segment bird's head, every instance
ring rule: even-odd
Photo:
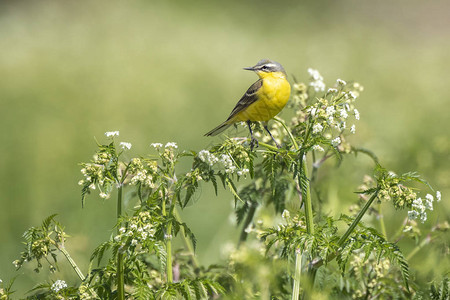
[[[285,71],[281,64],[277,62],[271,60],[265,59],[261,59],[255,66],[251,67],[244,68],[244,70],[248,70],[253,71],[261,78],[263,78],[269,76],[277,76],[286,78],[287,76]]]

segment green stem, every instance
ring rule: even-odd
[[[57,245],[58,248],[63,254],[69,262],[72,267],[80,279],[83,281],[85,280],[85,277],[75,262],[67,251],[63,245]]]
[[[79,268],[76,263],[65,248],[64,244],[55,244],[57,247],[63,254],[69,262],[72,267],[80,279],[83,281],[85,280],[85,277]],[[95,291],[91,288],[89,288],[89,290],[94,297],[98,298],[98,296]]]
[[[248,234],[246,231],[246,229],[249,225],[253,219],[258,203],[256,202],[252,202],[252,203],[247,214],[247,216],[244,222],[240,236],[237,247],[239,248],[239,247],[242,243],[246,241]]]
[[[425,237],[426,238],[422,240],[422,242],[413,249],[406,258],[407,262],[408,261],[420,250],[425,246],[431,242],[432,240],[432,239],[429,235]]]
[[[337,243],[338,247],[341,247],[350,235],[354,230],[366,212],[377,196],[379,189],[377,189],[372,195],[370,199],[367,202],[362,209],[358,214],[352,223],[344,234],[339,240]],[[323,265],[324,263],[323,259],[319,259],[315,261],[313,261],[312,266],[316,269]],[[332,260],[336,257],[338,253],[336,253],[328,256],[327,261],[328,262]]]
[[[181,225],[180,230],[182,234],[183,241],[191,257],[193,264],[195,268],[199,268],[200,266],[200,264],[195,254],[194,246],[193,245],[191,240],[187,237],[186,238],[186,233],[184,227],[182,226]],[[175,219],[180,223],[182,223],[182,220],[179,214],[177,209],[175,208],[173,212]]]
[[[337,244],[340,248],[354,230],[373,202],[376,198],[378,194],[379,189],[377,189],[358,214],[352,223],[344,234],[339,240]]]
[[[125,300],[124,293],[124,255],[120,248],[117,257],[117,299],[121,300]],[[121,217],[122,213],[122,202],[123,186],[124,185],[120,184],[118,189],[117,208],[117,219],[118,221]],[[119,232],[120,226],[117,226],[117,231],[119,235]]]
[[[302,194],[302,198],[305,205],[305,211],[306,225],[307,233],[310,234],[314,234],[313,214],[312,209],[312,204],[310,190],[308,175],[307,163],[306,159],[306,155],[304,155],[302,159],[303,159],[302,164],[302,171],[300,176],[305,176],[304,180],[303,180],[299,177],[298,179]]]
[[[308,234],[313,234],[314,232],[313,216],[312,209],[312,205],[308,175],[308,171],[306,159],[306,155],[303,155],[301,165],[302,171],[298,177],[298,183],[300,187],[303,202],[305,206],[306,229]],[[295,262],[295,269],[293,289],[292,296],[291,300],[298,300],[300,295],[300,284],[302,268],[302,254],[296,251]],[[288,134],[293,144],[296,151],[298,152],[300,148],[292,134],[283,121],[277,118],[273,118],[277,121],[282,125]],[[311,278],[310,282],[313,283],[315,279]],[[314,276],[314,272],[310,275]],[[304,176],[303,181],[301,176]]]
[[[293,285],[292,300],[298,300],[300,296],[300,288],[302,265],[301,266],[302,259],[302,255],[300,251],[296,251],[295,264],[294,284]]]
[[[387,234],[385,225],[384,220],[383,212],[382,211],[382,206],[380,202],[379,207],[379,218],[381,230],[382,234],[385,239],[387,239]]]
[[[169,221],[167,227],[165,235],[166,245],[166,275],[167,283],[173,283],[172,262],[172,242],[171,244],[172,238],[171,234],[172,230],[172,223],[173,222]],[[164,197],[162,203],[162,215],[167,218],[168,215],[166,209],[166,197]]]
[[[274,120],[280,123],[286,131],[288,133],[289,137],[291,140],[293,144],[295,149],[298,150],[299,150],[299,147],[295,139],[290,131],[287,127],[284,121],[276,117],[275,116]]]

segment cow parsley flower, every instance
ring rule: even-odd
[[[332,146],[336,147],[341,144],[341,140],[340,137],[337,137],[331,141]]]
[[[340,85],[345,86],[347,84],[344,80],[340,79],[337,79],[337,84]]]
[[[112,131],[108,132],[105,132],[105,136],[108,138],[112,138],[120,136],[119,135],[119,131]]]
[[[67,288],[67,285],[65,281],[62,280],[58,280],[56,281],[52,284],[51,289],[52,290],[56,293],[57,293],[61,290]]]
[[[313,134],[316,134],[322,132],[323,128],[323,126],[321,124],[317,123],[313,125],[312,130]]]
[[[360,116],[359,112],[355,107],[354,111],[354,115],[356,119],[356,120],[360,120]]]
[[[166,142],[165,148],[172,148],[177,149],[178,147],[176,143],[174,142],[168,142],[167,144]]]
[[[132,146],[132,144],[127,142],[122,142],[119,144],[122,149],[125,150],[130,150]]]
[[[311,78],[311,82],[308,84],[312,87],[313,87],[316,92],[323,91],[325,90],[325,83],[323,82],[323,78],[317,70],[310,68],[308,68],[308,73],[309,73]]]
[[[314,145],[312,148],[312,149],[320,152],[324,152],[323,146],[322,148],[320,145]]]
[[[161,148],[163,145],[160,143],[153,143],[149,146],[156,148],[154,149],[158,149]]]

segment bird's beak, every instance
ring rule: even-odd
[[[255,67],[245,67],[247,68],[242,68],[245,70],[255,71]]]

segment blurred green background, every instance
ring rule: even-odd
[[[177,142],[181,149],[201,150],[219,138],[207,138],[202,135],[225,119],[238,99],[256,77],[241,68],[253,65],[262,57],[277,60],[300,81],[307,81],[307,67],[317,68],[330,86],[339,78],[358,81],[365,87],[358,104],[361,117],[353,143],[375,151],[385,166],[397,172],[417,170],[443,194],[443,201],[429,218],[431,224],[448,218],[448,196],[450,192],[449,88],[450,50],[450,1],[347,1],[196,1],[129,1],[117,3],[105,1],[6,1],[0,2],[0,253],[0,278],[5,282],[19,273],[16,283],[19,296],[45,276],[32,274],[30,265],[16,272],[11,262],[20,256],[22,234],[29,226],[36,226],[48,215],[56,213],[70,235],[67,247],[83,270],[87,270],[89,256],[95,246],[110,236],[115,214],[115,200],[102,200],[95,196],[88,197],[85,208],[81,209],[78,162],[89,161],[96,148],[94,137],[105,143],[104,131],[120,130],[119,140],[133,143],[129,156],[148,154],[150,142]],[[198,236],[198,255],[203,263],[218,262],[224,241],[235,240],[237,231],[230,222],[233,197],[226,191],[215,197],[209,186],[204,186],[198,196],[198,202],[184,211],[184,218]],[[338,199],[356,200],[352,193],[370,169],[368,160],[351,158],[338,171],[330,166],[327,178],[329,213],[336,215],[346,211],[348,204]],[[437,263],[425,248],[411,262],[411,267],[433,269]],[[386,205],[388,229],[397,227],[407,212],[390,211],[390,205]],[[62,274],[52,275],[52,279],[77,280],[63,262]]]

